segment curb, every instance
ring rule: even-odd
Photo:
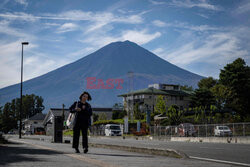
[[[155,155],[166,156],[176,158],[189,158],[186,154],[172,149],[155,149],[145,148],[135,147],[123,146],[115,145],[103,144],[89,143],[90,146],[100,148],[106,148],[120,150],[133,152],[142,153],[150,154]]]

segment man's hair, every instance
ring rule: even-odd
[[[81,100],[83,95],[86,94],[88,95],[88,99],[86,100],[91,101],[92,99],[89,93],[84,91],[80,96],[79,99]]]

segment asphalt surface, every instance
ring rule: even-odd
[[[98,138],[92,138],[91,137],[90,142],[97,143],[112,144],[117,145],[122,145],[133,146],[151,148],[157,148],[174,149],[183,152],[189,156],[212,159],[228,161],[232,162],[245,163],[250,165],[250,145],[248,144],[236,144],[230,143],[226,144],[222,143],[209,143],[187,142],[177,142],[169,141],[147,140],[142,140],[128,139],[100,137]]]
[[[45,140],[18,139],[17,136],[12,136],[8,139],[14,144],[0,144],[0,166],[23,166],[27,167],[40,166],[47,166],[58,167],[65,166],[69,167],[74,166],[81,166],[86,167],[90,166],[113,167],[141,167],[139,166],[148,167],[157,166],[161,167],[165,166],[172,167],[194,167],[198,166],[215,167],[228,167],[234,165],[230,165],[218,163],[188,159],[181,159],[173,158],[162,156],[155,156],[147,154],[137,153],[118,150],[107,149],[99,148],[90,148],[88,154],[82,154],[84,153],[76,154],[72,149],[70,144],[52,143]]]

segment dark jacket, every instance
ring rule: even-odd
[[[87,127],[91,126],[91,122],[92,110],[91,105],[88,103],[87,102],[84,104],[81,101],[75,102],[71,105],[70,109],[69,107],[71,113],[76,113],[75,122],[74,128],[77,124],[77,126],[82,126]],[[78,112],[74,109],[76,108],[76,104],[78,104],[78,108],[82,109]],[[85,109],[83,109],[83,105],[85,105]]]

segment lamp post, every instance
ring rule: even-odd
[[[23,45],[27,45],[30,43],[26,42],[22,42],[22,47],[21,62],[21,82],[20,97],[20,106],[19,121],[19,139],[21,139],[22,122],[22,89],[23,75]]]

